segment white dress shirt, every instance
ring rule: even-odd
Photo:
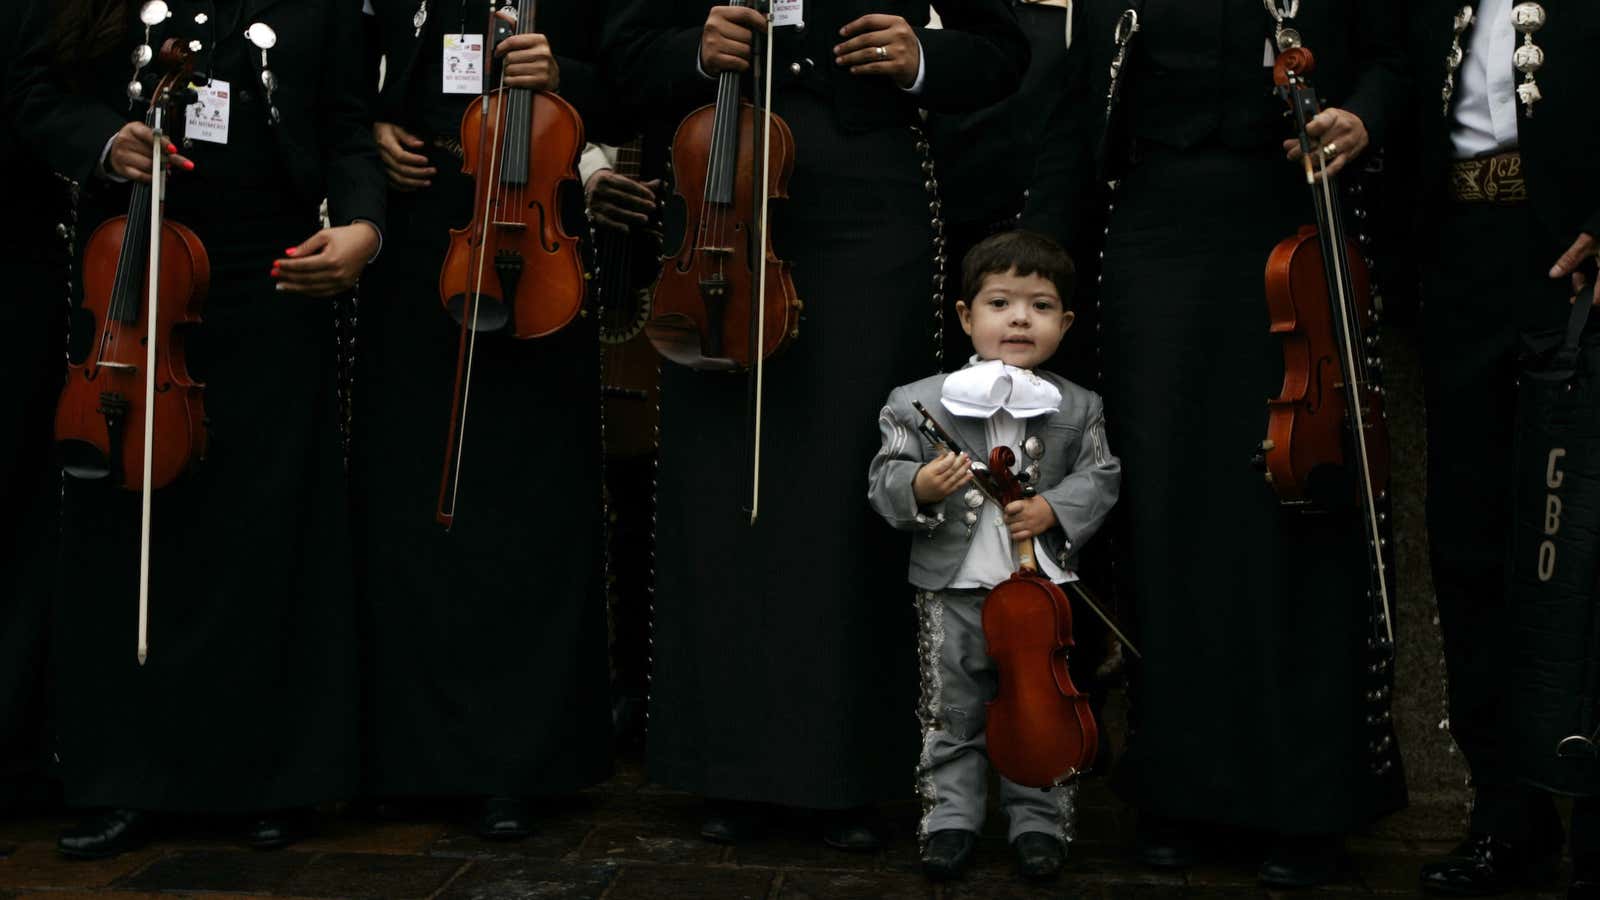
[[[1517,40],[1512,18],[1513,0],[1479,0],[1463,62],[1456,75],[1457,83],[1453,125],[1451,134],[1455,157],[1462,159],[1491,155],[1518,147],[1518,101],[1516,91],[1516,74],[1513,62]]]

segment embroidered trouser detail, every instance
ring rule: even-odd
[[[996,696],[998,681],[994,663],[987,655],[981,620],[984,591],[950,591],[918,594],[922,634],[918,643],[922,666],[924,732],[917,784],[925,807],[918,837],[946,829],[982,830],[987,801],[989,768],[985,730],[987,702]],[[1043,790],[1018,785],[1002,777],[1000,781],[1000,802],[1008,820],[1008,840],[1029,832],[1043,832],[1066,842],[1072,840],[1076,786]]]

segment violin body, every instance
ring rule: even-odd
[[[1286,372],[1278,398],[1270,400],[1267,439],[1263,445],[1266,476],[1284,503],[1312,503],[1318,492],[1312,488],[1317,477],[1346,466],[1350,426],[1342,338],[1336,320],[1335,303],[1327,288],[1327,268],[1320,232],[1309,226],[1278,244],[1270,255],[1266,277],[1270,332],[1281,339]],[[1375,495],[1386,491],[1389,479],[1389,445],[1381,386],[1364,380],[1358,391],[1371,486]],[[1357,354],[1369,353],[1365,335],[1375,327],[1370,275],[1355,245],[1346,245],[1353,320],[1363,328],[1350,336]]]
[[[86,479],[111,478],[118,486],[135,491],[165,487],[205,454],[207,439],[202,385],[190,378],[184,353],[184,327],[198,324],[210,277],[209,257],[198,237],[186,226],[167,220],[162,223],[157,319],[150,323],[147,306],[148,276],[118,279],[130,217],[118,215],[99,226],[86,243],[83,255],[83,309],[94,318],[93,342],[84,360],[70,362],[68,376],[57,407],[55,435],[67,474]],[[145,408],[147,341],[156,337],[154,406]],[[143,435],[147,417],[155,421],[150,483],[145,485]],[[132,254],[143,269],[148,253]]]
[[[442,302],[458,323],[468,317],[476,331],[504,332],[521,339],[546,336],[569,324],[584,305],[585,280],[578,239],[567,232],[561,220],[559,197],[564,182],[577,182],[577,160],[585,144],[583,123],[574,107],[552,93],[502,88],[474,100],[462,117],[463,173],[474,177],[474,220],[465,228],[452,230],[439,281]]]
[[[754,247],[760,203],[754,191],[757,141],[761,122],[753,103],[724,101],[695,110],[679,125],[672,150],[677,193],[686,211],[685,237],[681,247],[664,260],[646,333],[658,352],[670,361],[696,369],[732,371],[751,368],[755,312],[751,301],[760,266],[766,266],[765,321],[758,345],[763,358],[770,356],[798,336],[800,307],[787,262],[778,259],[769,239]],[[795,159],[795,141],[785,120],[772,114],[770,163],[764,173],[769,198],[785,198]],[[726,149],[736,142],[737,153]]]
[[[984,602],[982,621],[988,652],[1000,675],[997,697],[989,702],[986,729],[989,758],[998,772],[1016,784],[1043,789],[1071,782],[1092,767],[1098,748],[1099,733],[1088,695],[1078,690],[1069,675],[1069,655],[1074,645],[1071,604],[1061,588],[1038,572],[1031,539],[1017,543],[1020,570],[992,590]],[[1017,459],[1009,446],[992,449],[988,466],[1004,505],[1024,498],[1026,491],[1011,470]]]
[[[982,619],[988,650],[1000,673],[998,695],[988,705],[986,730],[989,756],[997,771],[1013,782],[1029,787],[1046,788],[1069,782],[1092,767],[1098,747],[1099,733],[1088,695],[1075,688],[1068,671],[1068,655],[1074,645],[1071,605],[1061,588],[1038,573],[1023,570],[995,587],[985,600]]]

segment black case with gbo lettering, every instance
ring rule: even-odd
[[[1509,579],[1510,652],[1507,670],[1506,736],[1516,777],[1540,788],[1571,795],[1600,795],[1600,610],[1597,606],[1597,573],[1600,569],[1600,334],[1586,328],[1592,307],[1576,303],[1566,332],[1531,340],[1519,382],[1514,464]]]

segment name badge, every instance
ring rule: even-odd
[[[442,89],[444,94],[467,94],[478,95],[482,93],[483,79],[482,69],[484,40],[483,34],[445,34],[443,38],[443,62]]]
[[[213,78],[208,84],[196,87],[198,100],[186,108],[186,138],[225,145],[228,141],[230,114],[230,87],[228,82]]]
[[[773,0],[771,8],[772,12],[772,26],[780,26],[799,25],[803,24],[803,14],[804,0]]]

